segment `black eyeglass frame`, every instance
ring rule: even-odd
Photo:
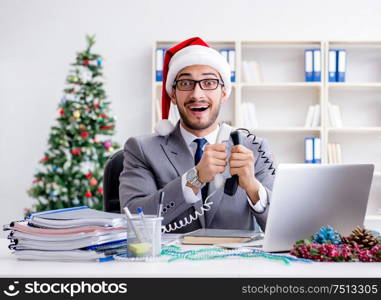
[[[219,85],[224,86],[224,82],[218,79],[214,78],[209,78],[211,79],[194,80],[190,79],[183,79],[175,80],[172,87],[175,89],[177,88],[180,91],[193,91],[196,86],[197,83],[201,89],[204,90],[215,90],[217,89]],[[177,83],[181,81],[186,81],[184,80],[191,81],[194,83],[194,84],[192,89],[188,90],[182,90],[178,88]],[[201,82],[206,81],[211,81],[209,80],[216,81],[218,83],[216,87],[212,89],[206,89],[201,86]]]

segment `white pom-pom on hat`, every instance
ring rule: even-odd
[[[173,131],[174,127],[174,126],[170,120],[166,119],[162,119],[157,122],[154,130],[157,135],[163,136],[167,135]]]

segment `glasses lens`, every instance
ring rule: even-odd
[[[218,80],[216,79],[205,79],[200,82],[201,84],[202,89],[209,90],[213,90],[217,88],[218,84]]]
[[[184,91],[188,91],[193,90],[195,83],[193,80],[189,80],[185,79],[183,80],[179,80],[177,81],[177,85],[178,89]]]

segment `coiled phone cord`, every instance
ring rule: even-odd
[[[262,145],[258,142],[256,142],[257,136],[249,131],[248,129],[244,128],[239,128],[236,130],[245,131],[247,134],[247,138],[253,137],[251,142],[255,145],[258,145],[258,152],[260,153],[260,157],[265,160],[264,162],[265,164],[269,164],[268,169],[269,170],[272,172],[272,175],[275,175],[276,170],[273,166],[273,161],[267,156],[265,151],[262,149]]]
[[[207,197],[204,202],[202,207],[201,207],[200,211],[195,210],[195,214],[191,214],[187,217],[178,221],[179,222],[169,223],[169,224],[165,226],[164,224],[162,227],[162,233],[168,233],[178,229],[180,229],[190,224],[196,220],[203,215],[206,211],[210,211],[213,202],[208,202],[211,196],[212,197],[217,191],[216,189],[214,192],[207,196]]]

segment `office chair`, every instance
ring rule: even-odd
[[[113,212],[120,213],[119,192],[119,176],[123,169],[123,158],[124,160],[123,150],[119,150],[109,157],[107,161],[104,169],[103,180],[103,210],[107,212]]]

